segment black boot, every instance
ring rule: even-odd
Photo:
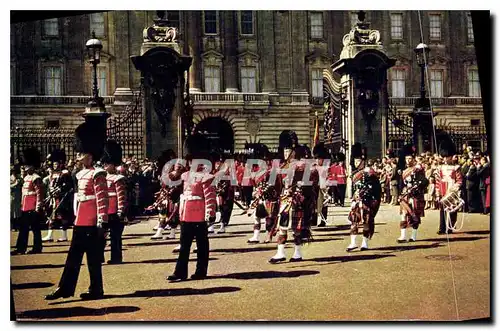
[[[84,300],[91,300],[102,299],[104,296],[103,292],[98,292],[90,291],[90,290],[86,292],[80,294],[80,298]]]
[[[73,296],[73,294],[65,293],[59,286],[55,291],[45,296],[45,300],[55,300],[61,298],[67,298]]]

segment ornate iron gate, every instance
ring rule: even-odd
[[[325,146],[333,153],[337,153],[341,151],[346,152],[348,143],[347,134],[344,129],[346,127],[347,113],[347,102],[345,93],[342,89],[341,84],[335,81],[332,75],[328,70],[323,70],[324,112],[324,120]]]
[[[144,138],[145,134],[144,127],[144,120],[142,103],[143,85],[141,84],[137,93],[134,93],[134,100],[128,105],[127,105],[125,110],[117,116],[116,115],[110,118],[107,122],[107,134],[108,138],[116,140],[123,148],[123,157],[132,154],[139,159],[144,158]]]
[[[439,125],[435,126],[437,141],[439,145],[440,136],[446,135],[450,137],[455,144],[458,153],[463,153],[463,144],[471,145],[476,150],[480,150],[484,151],[488,148],[486,130],[484,126],[454,126]],[[397,151],[400,149],[406,144],[412,143],[413,131],[413,122],[412,118],[398,112],[395,106],[389,105],[388,114],[389,123],[388,134],[389,148]]]
[[[134,93],[134,99],[131,103],[127,105],[124,111],[116,114],[107,121],[107,135],[110,139],[114,139],[121,144],[124,156],[132,154],[139,159],[143,158],[144,154],[144,145],[143,141],[144,133],[144,120],[142,102],[142,98],[143,88],[141,83],[139,91]],[[42,160],[55,149],[64,149],[66,153],[68,160],[75,157],[75,154],[73,145],[74,129],[68,128],[20,128],[18,127],[10,130],[11,138],[11,163],[19,161],[23,150],[31,146],[37,147],[41,154]]]

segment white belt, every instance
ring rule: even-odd
[[[26,195],[36,195],[36,191],[29,191],[23,190],[23,194]]]
[[[117,193],[115,192],[108,192],[108,196],[117,196]]]
[[[200,196],[191,195],[187,196],[181,195],[180,199],[182,200],[180,201],[188,201],[199,200],[203,200],[204,198]]]
[[[77,195],[77,198],[78,202],[82,202],[91,200],[95,200],[96,198],[96,196],[94,195]]]

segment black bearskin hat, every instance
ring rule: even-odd
[[[66,163],[66,154],[64,150],[60,149],[55,149],[47,156],[47,160],[51,162],[56,162],[64,164]]]
[[[352,144],[351,151],[351,158],[354,159],[358,159],[362,158],[363,154],[363,149],[361,143],[358,142],[353,145]]]
[[[415,156],[415,150],[413,146],[414,145],[408,144],[404,146],[402,150],[402,155],[403,157],[410,156]]]
[[[75,144],[74,148],[77,153],[91,154],[94,160],[99,160],[102,154],[104,145],[100,139],[99,135],[95,132],[89,124],[85,122],[81,124],[76,128],[75,133]]]
[[[444,157],[448,157],[453,156],[456,154],[456,148],[454,143],[449,139],[445,139],[440,143],[439,148],[439,152],[440,156]]]
[[[298,160],[306,158],[308,152],[307,151],[307,147],[303,145],[298,145],[294,150],[295,154],[294,157],[297,161]]]
[[[193,159],[202,159],[202,158],[206,159],[210,156],[209,149],[209,145],[207,139],[202,135],[196,132],[195,134],[187,137],[184,146],[184,157],[190,157]]]
[[[297,135],[294,131],[288,130],[284,130],[286,131],[283,131],[279,138],[279,146],[282,150],[283,149],[287,148],[292,149],[296,148],[298,145],[298,139]]]
[[[325,146],[323,142],[319,142],[313,149],[313,153],[314,157],[318,158],[325,159],[329,158],[329,153]]]
[[[37,148],[33,147],[32,147],[25,149],[23,152],[23,165],[30,166],[35,167],[33,168],[38,168],[40,167],[41,159],[40,153]]]
[[[344,162],[346,158],[345,154],[341,153],[337,153],[336,158],[336,162]]]
[[[116,166],[120,165],[122,162],[122,149],[120,145],[116,141],[112,140],[108,140],[105,144],[103,154],[100,160],[102,164],[112,164]]]

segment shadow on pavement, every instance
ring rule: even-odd
[[[34,282],[32,283],[26,283],[16,284],[12,284],[12,289],[15,290],[29,289],[40,288],[45,288],[54,286],[54,284],[53,283],[43,282]]]
[[[236,231],[229,231],[229,230],[226,232],[233,235],[238,234],[253,234],[253,230],[251,228],[250,230]],[[262,232],[264,232],[263,230]]]
[[[205,279],[236,279],[240,280],[261,279],[284,278],[295,278],[301,276],[303,276],[319,274],[319,271],[313,270],[299,270],[295,271],[264,271],[246,272],[234,273],[222,275],[209,276]]]
[[[210,249],[210,253],[245,253],[263,251],[271,251],[276,249],[276,244],[272,244],[274,245],[266,247],[256,246],[245,248],[224,248]],[[255,244],[258,245],[260,244]]]
[[[373,248],[369,249],[374,251],[378,250],[401,251],[407,251],[421,249],[427,249],[436,248],[442,246],[442,245],[438,243],[434,243],[426,245],[412,245],[412,243],[403,243],[396,246],[386,246]]]
[[[465,234],[477,235],[481,235],[490,234],[490,230],[476,230],[478,231],[474,231],[462,232]]]
[[[351,226],[346,224],[344,225],[329,226],[323,227],[317,227],[312,230],[314,232],[323,232],[336,231],[345,230],[349,230]]]
[[[474,241],[482,239],[489,239],[489,237],[453,237],[448,239],[451,242],[462,242]],[[428,241],[439,242],[448,242],[448,240],[446,237],[442,237],[441,238],[437,238],[421,239],[416,241],[419,242],[424,242]]]
[[[113,265],[113,266],[117,265],[136,264],[150,264],[169,263],[175,263],[177,262],[177,258],[172,258],[168,259],[160,259],[152,260],[132,261],[125,261],[119,264],[103,264],[103,266],[109,265]],[[192,262],[196,262],[196,258],[190,258],[189,261]],[[215,258],[209,257],[209,261],[217,260],[219,259]],[[194,254],[196,253],[191,253]]]
[[[321,257],[303,260],[306,262],[308,261],[321,262],[336,262],[340,263],[345,262],[349,262],[365,260],[372,260],[384,258],[389,257],[393,257],[397,255],[391,254],[380,254],[362,255],[352,254],[354,255],[336,256]]]
[[[24,270],[39,269],[58,268],[64,268],[65,264],[56,264],[58,265],[50,264],[41,264],[37,265],[27,265],[11,266],[11,270]]]
[[[31,310],[18,313],[17,316],[18,318],[41,319],[48,319],[65,318],[77,316],[101,316],[109,314],[125,313],[129,313],[139,311],[141,308],[134,306],[112,306],[110,307],[99,308],[77,307],[58,308],[54,308],[35,310]]]
[[[165,289],[143,290],[136,291],[132,293],[117,295],[104,295],[104,298],[99,300],[122,298],[141,298],[164,297],[168,297],[190,295],[208,295],[218,293],[227,293],[240,291],[242,289],[239,287],[232,287],[224,286],[222,287],[216,287],[196,289],[192,288],[177,288]],[[72,300],[68,301],[62,301],[58,302],[50,303],[50,305],[55,305],[71,303],[76,302],[80,302],[83,300]]]
[[[151,240],[147,242],[135,243],[129,243],[123,244],[123,247],[127,247],[144,246],[152,246],[171,245],[177,245],[179,240],[177,239],[163,239],[159,240]]]
[[[231,238],[246,237],[246,236],[241,234],[233,235],[235,233],[227,232],[225,233],[230,235],[223,235],[219,234],[209,233],[209,239],[214,239],[227,238]]]

